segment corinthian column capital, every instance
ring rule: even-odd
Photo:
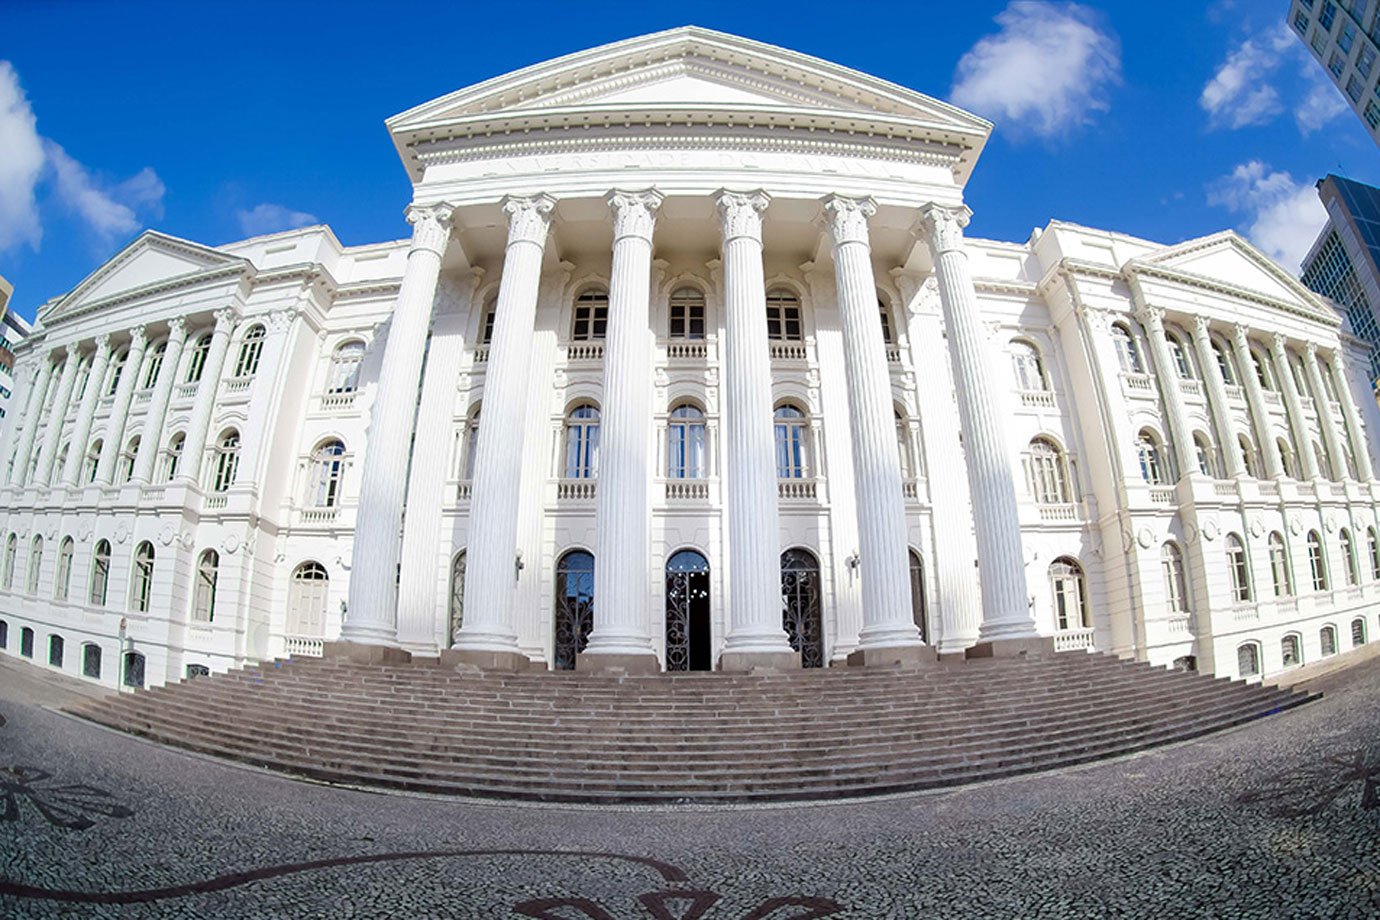
[[[147,344],[147,331],[145,325],[141,324],[131,328],[129,331],[131,342],[131,348],[137,347],[141,348]]]
[[[716,197],[716,204],[721,214],[724,243],[739,237],[748,237],[761,243],[762,215],[770,202],[770,198],[764,191],[738,192],[721,190]]]
[[[613,190],[605,199],[613,213],[614,231],[615,242],[624,237],[631,236],[651,241],[655,222],[656,213],[664,199],[663,194],[651,189],[639,191]]]
[[[933,203],[929,203],[921,208],[919,220],[915,231],[926,240],[935,255],[951,251],[961,251],[963,247],[963,230],[968,224],[971,213],[966,207],[954,208]]]
[[[1160,307],[1145,304],[1138,308],[1135,313],[1138,319],[1148,328],[1152,330],[1162,330],[1165,310]]]
[[[109,333],[104,333],[96,337],[95,342],[95,351],[98,356],[103,354],[108,355],[110,348],[110,343],[111,337]]]
[[[181,340],[185,338],[186,334],[186,320],[182,317],[174,317],[168,321],[168,325],[170,332],[170,340]]]
[[[503,212],[509,219],[508,245],[520,242],[529,242],[544,246],[556,200],[545,193],[531,196],[506,196],[501,203]]]
[[[823,204],[826,224],[836,245],[853,242],[869,244],[868,219],[877,212],[877,205],[870,197],[860,198],[851,198],[835,194],[824,199]]]
[[[1194,316],[1194,328],[1196,336],[1205,340],[1209,337],[1210,331],[1210,323],[1207,317],[1202,315]]]
[[[412,249],[429,251],[439,255],[443,254],[450,233],[453,209],[450,205],[438,204],[433,206],[410,206],[406,212],[406,220],[413,226]]]
[[[238,318],[238,312],[231,308],[224,308],[214,313],[215,323],[215,327],[214,332],[218,333],[223,332],[227,333],[232,329]]]
[[[1287,356],[1286,348],[1287,344],[1287,338],[1282,334],[1277,332],[1272,334],[1271,339],[1272,352],[1283,361]]]

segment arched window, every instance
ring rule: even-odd
[[[1057,445],[1045,438],[1038,437],[1030,443],[1029,451],[1030,459],[1030,474],[1033,496],[1036,503],[1042,505],[1066,504],[1072,501],[1067,479],[1065,462],[1062,452]]]
[[[804,479],[812,476],[809,438],[809,421],[804,411],[793,405],[787,404],[779,407],[774,411],[777,472],[778,479]]]
[[[133,477],[135,467],[141,441],[140,437],[136,435],[130,438],[127,442],[125,448],[120,457],[116,477],[116,485],[127,484]]]
[[[342,343],[335,348],[332,357],[330,375],[327,391],[330,394],[354,393],[358,388],[359,371],[365,352],[365,344],[359,340],[351,340]]]
[[[49,638],[48,662],[52,667],[62,668],[64,660],[65,644],[63,637],[59,635],[53,634]]]
[[[1167,610],[1173,614],[1186,614],[1189,610],[1189,601],[1182,552],[1173,541],[1162,544],[1161,559],[1166,592]]]
[[[312,493],[310,499],[314,506],[320,508],[336,507],[340,500],[344,467],[345,446],[340,440],[329,440],[318,446],[313,453],[311,458],[312,480]]]
[[[251,376],[257,373],[265,337],[265,329],[263,325],[255,324],[243,335],[234,371],[234,377],[242,377]]]
[[[495,294],[486,302],[482,316],[479,337],[479,345],[484,346],[491,345],[495,327],[497,294]]]
[[[1281,639],[1281,656],[1282,666],[1286,668],[1297,666],[1303,664],[1301,636],[1295,634],[1288,634]]]
[[[671,410],[668,422],[667,445],[667,477],[673,479],[698,479],[705,477],[705,454],[706,426],[704,413],[696,406],[683,402]]]
[[[600,412],[593,404],[582,404],[569,411],[566,420],[566,444],[565,479],[588,479],[597,477],[598,460]]]
[[[1257,454],[1249,439],[1242,434],[1238,439],[1242,462],[1247,475],[1253,478],[1260,478],[1260,466]]]
[[[1312,449],[1318,476],[1333,479],[1332,474],[1331,467],[1326,454],[1320,442],[1312,441]]]
[[[607,291],[601,288],[587,291],[578,296],[574,305],[571,334],[571,341],[583,341],[604,340],[607,331],[609,298]]]
[[[1322,657],[1327,657],[1337,654],[1337,636],[1335,626],[1329,624],[1323,626],[1319,632],[1320,650]]]
[[[108,540],[102,539],[96,543],[93,555],[93,562],[89,590],[89,602],[96,606],[105,606],[107,599],[111,559],[111,545]]]
[[[82,483],[89,484],[94,482],[96,477],[100,458],[103,448],[103,440],[97,439],[91,443],[83,460],[81,478]]]
[[[1250,355],[1251,361],[1257,379],[1263,390],[1276,392],[1277,388],[1268,357],[1264,356],[1258,349],[1250,348]]]
[[[889,311],[884,300],[879,297],[878,304],[883,341],[885,345],[891,345],[895,343],[895,336],[891,320]]]
[[[679,288],[671,294],[669,306],[669,337],[673,339],[698,340],[704,339],[706,334],[705,311],[705,299],[703,293],[695,287],[686,286]]]
[[[22,657],[33,658],[34,634],[33,628],[28,627],[21,627],[20,640],[20,653]]]
[[[128,360],[128,349],[122,349],[114,353],[111,359],[102,395],[107,396],[114,396]]]
[[[464,436],[462,440],[462,474],[460,478],[467,480],[473,480],[480,434],[480,422],[481,404],[476,404],[470,413],[467,421]]]
[[[137,652],[130,651],[125,654],[123,660],[123,682],[125,686],[139,688],[144,687],[145,671],[145,659],[143,655]]]
[[[1158,437],[1150,429],[1144,429],[1138,434],[1137,449],[1139,463],[1144,481],[1151,485],[1163,485],[1167,483],[1167,474],[1164,457]]]
[[[1280,458],[1280,462],[1285,476],[1294,479],[1298,479],[1298,471],[1294,454],[1286,439],[1282,438],[1277,438],[1277,448]]]
[[[98,680],[101,676],[101,669],[102,651],[100,646],[93,643],[85,643],[82,648],[82,672],[84,676]]]
[[[1144,368],[1138,347],[1129,327],[1119,322],[1111,325],[1111,334],[1116,351],[1119,364],[1123,373],[1143,373]]]
[[[1307,534],[1307,545],[1313,591],[1328,591],[1328,580],[1324,550],[1321,539],[1317,531],[1313,530]]]
[[[150,607],[154,570],[155,554],[153,546],[149,541],[142,541],[137,546],[134,553],[131,580],[130,609],[134,612],[148,612]]]
[[[1214,338],[1209,342],[1225,384],[1234,385],[1238,383],[1238,378],[1235,365],[1228,350],[1220,340]]]
[[[6,590],[11,590],[13,585],[17,553],[17,545],[18,539],[17,534],[11,533],[6,537],[3,564],[3,568],[0,572],[0,585]]]
[[[28,561],[28,567],[26,585],[27,594],[33,595],[37,593],[38,586],[42,563],[42,559],[44,548],[44,542],[41,535],[35,535],[31,543],[30,557]]]
[[[60,543],[54,585],[54,597],[58,600],[67,600],[69,596],[72,568],[74,556],[74,542],[72,537],[66,536]]]
[[[1252,591],[1248,559],[1244,545],[1240,537],[1231,532],[1226,538],[1226,547],[1227,561],[1232,589],[1232,597],[1235,602],[1248,602],[1252,600]]]
[[[1370,563],[1372,580],[1380,580],[1380,542],[1377,541],[1377,533],[1375,527],[1370,527],[1367,531],[1367,542],[1368,556]]]
[[[1207,435],[1201,432],[1195,432],[1193,438],[1200,472],[1215,479],[1221,478],[1214,449],[1210,440]]]
[[[162,478],[164,482],[171,482],[177,474],[186,439],[185,433],[177,432],[169,440],[163,458],[163,474]]]
[[[916,550],[910,549],[908,553],[913,620],[920,633],[921,640],[926,643],[930,642],[929,635],[923,559]]]
[[[455,556],[452,562],[450,572],[449,631],[448,635],[452,647],[458,640],[460,631],[464,621],[464,603],[466,564],[467,558],[465,550],[461,550]]]
[[[215,550],[207,549],[200,556],[197,563],[194,585],[192,613],[192,622],[211,623],[214,618],[218,572],[218,555]]]
[[[894,412],[902,480],[911,480],[920,475],[920,471],[916,456],[910,425],[901,409],[897,406]]]
[[[1364,619],[1359,617],[1352,620],[1351,625],[1351,639],[1353,648],[1366,643],[1366,623]]]
[[[800,301],[794,292],[787,289],[779,288],[770,291],[766,296],[766,307],[769,339],[776,341],[802,341],[804,337]]]
[[[1274,593],[1276,597],[1292,596],[1294,592],[1291,569],[1289,563],[1286,545],[1282,534],[1276,531],[1271,533],[1268,539],[1268,548]]]
[[[595,561],[593,555],[584,551],[574,550],[563,555],[557,563],[555,583],[556,587],[553,653],[553,670],[575,670],[577,654],[584,650],[593,627]]]
[[[55,485],[60,481],[63,469],[65,468],[70,448],[70,443],[63,443],[59,450],[53,467],[49,476],[49,485]]]
[[[8,648],[8,622],[4,620],[0,620],[0,649]]]
[[[324,634],[329,588],[329,577],[324,567],[316,562],[311,561],[300,564],[293,572],[290,585],[287,630],[290,636],[319,637]]]
[[[203,375],[212,337],[210,333],[205,333],[196,339],[191,349],[187,361],[184,383],[199,383]]]
[[[149,389],[156,385],[167,350],[167,341],[160,342],[150,350],[145,361],[144,375],[141,384],[142,388]]]
[[[217,443],[216,454],[211,491],[217,493],[225,493],[235,480],[239,458],[240,436],[236,430],[230,429],[223,433]]]
[[[1081,567],[1077,561],[1068,557],[1060,557],[1051,564],[1049,572],[1057,628],[1062,631],[1091,628],[1088,612],[1084,575]]]
[[[1319,370],[1323,383],[1324,392],[1328,400],[1334,402],[1338,402],[1338,395],[1335,387],[1334,378],[1329,361],[1321,355],[1318,355],[1317,360]]]
[[[1359,584],[1359,570],[1355,550],[1350,532],[1347,528],[1342,528],[1339,533],[1339,542],[1344,562],[1344,571],[1347,585],[1353,586]]]
[[[1310,391],[1302,358],[1294,352],[1286,352],[1290,369],[1294,380],[1296,389],[1300,395],[1307,397]]]
[[[1177,331],[1171,332],[1166,331],[1166,337],[1176,374],[1181,379],[1195,379],[1194,366],[1190,352],[1185,346],[1182,339]]]
[[[1048,385],[1041,355],[1038,349],[1034,344],[1024,340],[1016,340],[1011,343],[1011,353],[1016,382],[1018,389],[1028,391],[1048,391]]]
[[[79,403],[84,396],[89,382],[94,356],[87,356],[81,360],[78,366],[78,372],[73,391],[72,403]]]
[[[1244,677],[1254,676],[1260,674],[1260,650],[1258,645],[1254,643],[1247,643],[1238,647],[1237,653],[1238,657],[1238,668],[1239,676]]]

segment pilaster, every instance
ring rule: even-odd
[[[190,422],[186,433],[177,478],[198,484],[209,431],[219,391],[219,386],[232,332],[239,315],[231,309],[222,309],[215,313],[215,324],[209,349],[198,385]]]
[[[148,484],[152,477],[152,473],[162,439],[167,410],[187,335],[186,325],[183,318],[179,317],[169,321],[170,334],[159,370],[142,431],[132,481]]]
[[[131,403],[140,372],[147,345],[145,326],[139,325],[130,330],[131,341],[114,397],[111,413],[98,462],[95,483],[104,486],[109,485],[113,480],[114,469],[121,451]]]

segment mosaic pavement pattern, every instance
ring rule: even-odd
[[[761,808],[673,810],[508,806],[378,794],[306,784],[169,751],[59,715],[49,709],[73,699],[65,685],[33,666],[0,659],[0,917],[481,917],[554,920],[783,920],[902,917],[1367,917],[1380,915],[1380,660],[1326,679],[1324,700],[1220,736],[1108,764],[943,793],[843,804]]]

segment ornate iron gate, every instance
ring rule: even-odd
[[[577,653],[585,650],[593,624],[594,594],[594,556],[584,551],[572,551],[563,556],[557,566],[554,629],[553,667],[558,670],[574,670]]]
[[[810,553],[801,549],[788,549],[781,556],[781,579],[783,606],[783,626],[792,649],[801,653],[803,668],[821,668],[825,665],[820,592],[820,572],[818,563]]]
[[[706,558],[691,550],[684,550],[671,557],[666,566],[665,628],[666,632],[666,671],[710,670],[711,666],[708,629],[709,568]]]

